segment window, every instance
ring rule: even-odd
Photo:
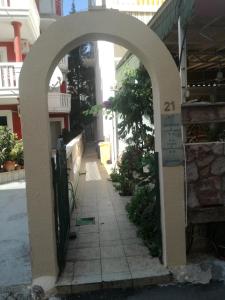
[[[12,114],[12,111],[8,110],[0,110],[0,126],[7,126],[12,132],[13,130]]]
[[[5,116],[0,116],[0,126],[7,126],[8,125],[7,122],[7,117]]]

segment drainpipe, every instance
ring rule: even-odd
[[[20,30],[22,25],[20,22],[15,21],[11,23],[13,27],[14,31],[14,50],[16,61],[17,62],[22,62],[22,57],[21,40],[21,34]]]
[[[178,36],[179,56],[179,69],[181,81],[181,103],[185,103],[186,102],[187,90],[187,53],[186,36],[186,32],[182,26],[181,23],[181,17],[179,17],[178,22]],[[186,133],[185,128],[186,127],[182,126],[182,135],[184,155],[184,176],[185,196],[185,213],[186,211],[185,220],[185,224],[187,227],[187,178],[186,173],[187,175],[186,166],[186,154],[185,147]]]
[[[181,24],[181,17],[179,17],[178,22],[178,30],[179,56],[179,69],[181,81],[181,99],[182,103],[186,102],[187,83],[187,53],[186,38],[186,34]]]

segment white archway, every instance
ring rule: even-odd
[[[34,45],[24,63],[20,79],[20,88],[22,123],[25,154],[29,225],[31,248],[33,279],[39,279],[49,275],[52,280],[57,276],[56,249],[54,221],[53,196],[50,156],[49,127],[47,97],[48,83],[53,70],[61,58],[71,50],[86,41],[95,40],[104,40],[120,44],[138,56],[151,76],[153,92],[155,130],[156,138],[155,150],[159,153],[161,205],[161,218],[163,242],[163,261],[165,265],[173,265],[186,264],[185,235],[184,182],[183,178],[181,129],[180,124],[180,80],[177,68],[170,54],[160,39],[145,25],[131,16],[112,10],[97,10],[88,12],[71,15],[63,18],[51,25],[47,31],[43,33]]]

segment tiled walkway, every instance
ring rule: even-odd
[[[105,286],[128,286],[169,281],[169,271],[159,263],[159,259],[150,257],[148,249],[143,244],[142,240],[137,237],[136,232],[136,228],[128,219],[125,207],[130,198],[120,196],[115,190],[104,167],[99,163],[94,148],[89,147],[86,151],[83,159],[77,197],[77,207],[74,212],[72,218],[71,231],[75,231],[77,235],[76,239],[70,241],[67,256],[67,264],[64,272],[59,280],[58,285],[73,288],[72,292],[76,292],[78,287],[89,284],[98,288]],[[95,217],[95,224],[89,225],[76,226],[76,218]]]

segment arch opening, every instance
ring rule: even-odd
[[[54,224],[53,193],[52,193],[49,132],[47,101],[47,95],[48,83],[52,73],[61,58],[70,51],[86,41],[101,40],[112,42],[127,48],[139,58],[150,75],[152,84],[155,128],[155,151],[159,152],[159,160],[161,211],[161,220],[163,240],[163,260],[165,265],[185,264],[186,259],[185,240],[185,218],[183,180],[183,167],[181,161],[171,165],[165,165],[165,156],[163,135],[165,122],[174,116],[178,117],[175,125],[180,126],[179,120],[180,112],[180,92],[179,75],[175,64],[167,49],[155,34],[141,22],[128,15],[112,10],[101,10],[81,13],[65,17],[51,25],[47,31],[43,33],[33,47],[24,64],[20,78],[20,88],[22,123],[24,142],[27,186],[29,228],[32,253],[32,271],[34,279],[46,276],[57,277],[57,269]],[[167,111],[165,104],[169,101],[173,102],[173,111]],[[177,143],[182,144],[180,134]],[[41,255],[44,246],[46,256]]]

